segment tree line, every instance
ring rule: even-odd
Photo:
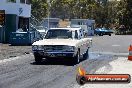
[[[51,18],[52,17],[64,19],[72,19],[76,18],[87,19],[95,19],[97,24],[100,26],[101,25],[106,25],[108,26],[112,24],[115,26],[125,25],[126,28],[130,30],[132,27],[132,16],[131,18],[132,10],[132,0],[98,0],[32,0],[32,13],[37,19],[41,21],[43,18],[48,17],[48,13],[49,14]]]

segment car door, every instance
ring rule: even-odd
[[[86,50],[85,47],[85,43],[84,38],[83,29],[80,29],[79,32],[80,44],[80,54],[83,55]]]
[[[84,54],[87,50],[89,46],[89,39],[86,37],[85,37],[83,32],[85,31],[82,31],[82,35],[83,35],[81,39],[82,41],[82,54]]]

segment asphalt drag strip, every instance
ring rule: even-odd
[[[44,59],[44,61],[40,64],[36,64],[34,61],[34,59],[33,54],[29,54],[17,57],[14,57],[18,59],[13,59],[8,61],[2,62],[0,64],[0,88],[68,88],[81,87],[77,84],[76,79],[77,70],[78,66],[82,66],[88,73],[96,73],[96,71],[102,67],[106,66],[106,73],[112,70],[111,66],[108,64],[118,58],[116,56],[103,54],[90,53],[90,55],[88,59],[80,62],[80,64],[76,65],[72,65],[68,64],[70,63],[69,61],[61,60],[48,60],[48,61]]]

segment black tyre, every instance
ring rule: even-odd
[[[37,63],[41,63],[42,62],[42,58],[38,53],[34,53],[35,62]]]
[[[73,58],[73,62],[74,64],[78,64],[80,61],[80,55],[79,51],[78,51],[76,56]]]
[[[85,77],[81,76],[78,76],[77,74],[76,79],[77,83],[80,85],[84,85],[86,82],[87,81]]]
[[[89,52],[89,47],[86,52],[83,56],[83,59],[85,60],[89,57],[88,50]]]
[[[103,36],[103,33],[99,33],[99,36]]]
[[[111,34],[108,35],[111,36]]]

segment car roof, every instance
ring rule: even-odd
[[[70,31],[80,30],[82,28],[78,27],[77,28],[73,27],[69,27],[67,28],[51,28],[48,30],[55,30],[59,29],[62,30],[72,30]]]

